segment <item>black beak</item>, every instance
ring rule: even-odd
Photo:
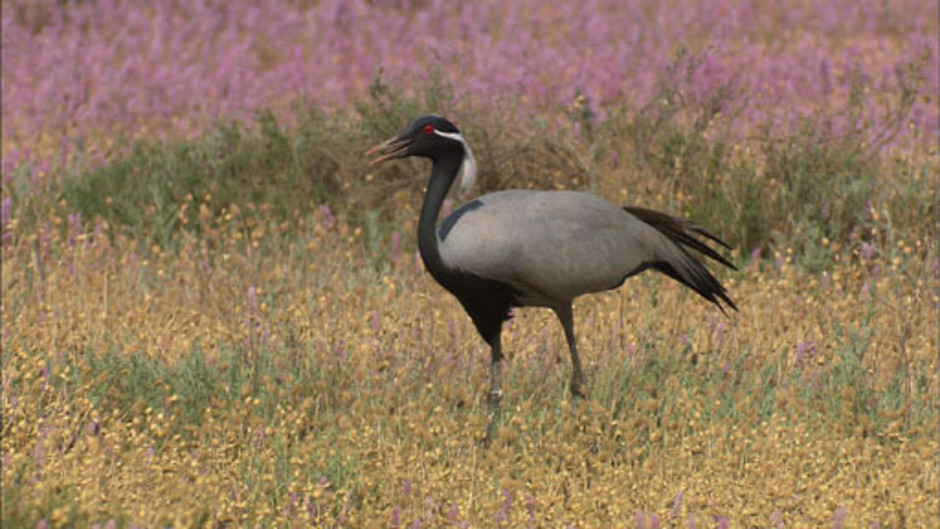
[[[371,156],[376,154],[385,153],[370,161],[368,165],[373,166],[389,160],[405,157],[408,149],[412,142],[408,139],[393,138],[373,147],[366,152],[366,156]]]

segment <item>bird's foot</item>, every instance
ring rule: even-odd
[[[577,377],[573,378],[570,384],[570,388],[571,394],[575,397],[585,399],[587,398],[587,391],[585,381],[581,378]]]

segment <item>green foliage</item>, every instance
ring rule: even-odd
[[[923,235],[931,228],[922,220],[936,215],[935,192],[924,187],[931,180],[908,163],[890,169],[909,175],[911,184],[890,190],[879,177],[886,167],[880,150],[903,126],[911,108],[919,77],[914,73],[900,74],[897,90],[884,96],[884,117],[877,126],[861,118],[863,101],[859,94],[869,89],[863,77],[858,77],[843,109],[834,112],[829,120],[804,119],[788,133],[775,132],[769,125],[749,140],[736,140],[727,128],[734,119],[734,92],[723,86],[702,100],[691,100],[683,94],[690,75],[697,67],[697,59],[681,51],[673,65],[663,76],[657,94],[639,112],[619,111],[605,124],[598,140],[611,149],[624,144],[630,147],[628,164],[634,176],[631,186],[642,190],[646,178],[665,184],[668,208],[686,215],[711,228],[742,250],[791,247],[800,255],[816,252],[823,238],[844,242],[855,236],[867,236],[869,204],[878,203],[906,218],[905,225]],[[822,255],[809,256],[813,268],[820,269]],[[833,120],[844,124],[841,130],[830,125]]]
[[[100,218],[119,228],[127,229],[138,238],[166,245],[177,233],[184,218],[189,226],[199,226],[200,207],[206,207],[213,215],[232,205],[265,204],[272,208],[275,219],[284,220],[299,211],[309,211],[335,194],[344,175],[339,169],[350,164],[342,162],[338,145],[349,146],[348,131],[331,116],[312,108],[297,115],[298,125],[292,130],[285,129],[271,112],[259,113],[253,127],[231,122],[218,123],[214,129],[195,141],[160,142],[144,139],[135,143],[129,154],[103,167],[63,181],[61,194],[69,206],[83,213],[87,219]],[[345,141],[336,137],[347,135]]]
[[[724,86],[701,100],[685,96],[685,88],[699,61],[682,52],[661,80],[658,94],[639,110],[613,109],[599,122],[589,101],[580,96],[566,114],[583,132],[574,139],[549,119],[515,115],[510,104],[496,103],[488,112],[456,103],[452,89],[440,75],[432,75],[417,93],[394,88],[378,76],[369,87],[369,98],[348,111],[326,111],[304,104],[295,105],[287,126],[270,111],[259,112],[253,123],[221,122],[193,141],[137,140],[125,155],[99,168],[90,168],[76,156],[59,184],[50,180],[47,193],[27,193],[22,189],[31,169],[24,166],[15,170],[9,193],[22,223],[42,222],[42,210],[59,208],[62,214],[80,211],[86,221],[101,219],[144,244],[171,245],[181,230],[199,232],[206,227],[200,216],[213,218],[235,206],[248,216],[265,209],[264,220],[278,223],[304,216],[324,203],[345,214],[354,225],[368,227],[370,248],[389,238],[388,220],[397,220],[404,204],[417,205],[424,182],[424,162],[416,160],[369,169],[362,154],[367,147],[397,134],[411,118],[426,113],[446,114],[458,123],[475,149],[479,168],[479,192],[508,188],[608,187],[618,177],[632,202],[655,205],[697,220],[742,250],[791,248],[811,270],[821,270],[833,256],[819,243],[825,238],[835,243],[870,238],[874,227],[869,215],[872,207],[881,208],[893,224],[889,229],[924,235],[936,210],[933,159],[916,166],[908,159],[884,160],[880,148],[902,126],[916,92],[917,75],[904,75],[896,93],[885,98],[886,116],[876,129],[861,117],[863,78],[849,96],[846,107],[829,120],[804,120],[786,135],[767,129],[743,142],[731,135],[736,93]],[[609,169],[607,152],[628,147],[624,168]],[[65,205],[51,204],[49,191],[57,192]],[[898,178],[879,178],[887,169]],[[830,125],[832,120],[845,124],[841,130]]]
[[[76,161],[61,182],[48,181],[63,202],[51,204],[48,193],[37,196],[10,188],[19,217],[27,222],[42,222],[42,211],[81,212],[85,221],[104,220],[117,230],[135,237],[143,246],[172,244],[181,230],[200,232],[206,227],[199,217],[213,218],[236,205],[246,216],[265,209],[264,221],[281,222],[303,216],[325,203],[338,212],[344,212],[355,225],[371,220],[375,211],[381,220],[395,219],[400,191],[408,191],[416,205],[425,177],[421,162],[389,164],[378,170],[368,168],[363,153],[367,147],[398,134],[408,121],[424,113],[445,114],[463,127],[477,152],[480,191],[512,186],[552,187],[550,182],[583,172],[583,166],[559,134],[551,133],[544,124],[516,123],[509,127],[508,118],[500,113],[485,114],[455,105],[453,92],[441,76],[433,76],[417,95],[394,89],[378,76],[370,87],[369,98],[350,111],[325,111],[307,104],[296,104],[290,116],[292,124],[285,125],[270,111],[259,112],[251,124],[222,120],[195,140],[137,140],[125,155],[95,169]],[[29,167],[19,168],[14,184],[29,176]]]

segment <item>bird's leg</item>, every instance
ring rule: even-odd
[[[485,442],[487,443],[493,439],[497,422],[499,418],[503,393],[502,388],[502,379],[501,372],[503,356],[501,352],[500,337],[498,333],[491,343],[490,389],[487,396],[487,402],[490,409],[489,417],[489,421],[487,425]]]
[[[571,356],[573,373],[570,385],[570,390],[573,396],[582,398],[586,398],[586,380],[577,349],[577,345],[573,327],[573,314],[571,305],[569,304],[554,309],[563,327]]]

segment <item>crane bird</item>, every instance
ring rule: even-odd
[[[696,236],[704,237],[730,250],[730,246],[708,230],[690,221],[641,207],[620,207],[605,199],[587,192],[565,191],[504,190],[476,198],[447,217],[438,228],[437,222],[444,198],[459,176],[463,190],[471,189],[477,168],[471,149],[456,126],[442,117],[430,115],[414,119],[400,135],[367,150],[367,156],[381,154],[370,162],[371,167],[389,160],[415,156],[431,159],[432,167],[420,214],[417,237],[421,258],[433,278],[458,299],[491,349],[489,404],[492,410],[486,438],[490,437],[502,397],[501,364],[503,357],[500,338],[502,325],[510,316],[512,307],[534,306],[552,308],[563,327],[572,362],[571,393],[576,396],[585,397],[585,377],[577,349],[571,302],[580,295],[618,288],[627,279],[651,267],[690,288],[723,311],[722,303],[737,310],[722,284],[686,248],[690,248],[734,270],[734,265]]]

